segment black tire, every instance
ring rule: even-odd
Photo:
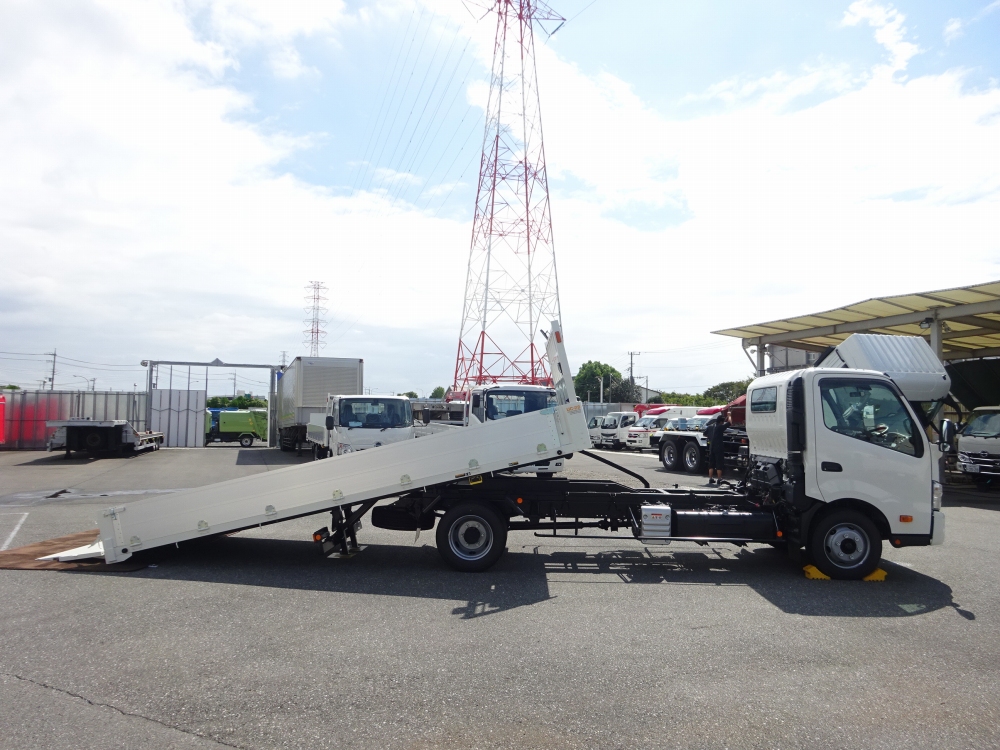
[[[703,452],[698,444],[693,441],[687,441],[684,445],[681,453],[684,469],[689,473],[696,474],[701,472],[703,468],[704,460]]]
[[[875,571],[881,559],[882,545],[881,535],[873,521],[863,513],[850,509],[830,512],[817,520],[810,534],[809,553],[813,563],[819,570],[831,578],[843,580],[860,580]]]
[[[663,441],[660,451],[660,460],[664,467],[668,471],[679,471],[681,466],[681,457],[675,441],[671,440]]]
[[[496,563],[505,550],[508,530],[508,522],[489,506],[479,503],[463,503],[447,511],[437,525],[436,540],[439,553],[451,567],[464,572],[480,572],[486,570]]]
[[[97,431],[92,431],[85,434],[82,441],[84,448],[90,451],[95,451],[100,450],[103,446],[104,441],[101,433]]]
[[[623,445],[622,444],[619,440],[615,439],[612,443],[612,449],[616,451],[622,450]]]
[[[249,435],[242,435],[239,440],[240,445],[244,448],[250,448],[253,444],[253,436]]]

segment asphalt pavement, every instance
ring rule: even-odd
[[[310,517],[164,551],[143,571],[112,574],[0,570],[0,748],[208,747],[505,748],[980,748],[1000,746],[1000,593],[996,584],[1000,497],[952,490],[947,497],[948,534],[945,546],[885,550],[885,582],[809,581],[785,555],[763,546],[642,546],[634,541],[554,539],[515,531],[498,566],[483,574],[460,574],[445,567],[434,546],[434,534],[362,529],[363,552],[347,560],[324,560],[309,537],[327,519]],[[127,459],[69,459],[45,453],[0,453],[0,544],[25,544],[92,527],[103,507],[162,492],[264,471],[302,459],[270,449],[172,449]],[[664,472],[652,455],[602,453],[659,486],[702,486],[706,478]],[[570,476],[633,479],[580,454],[567,463]]]

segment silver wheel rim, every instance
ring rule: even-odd
[[[857,525],[850,523],[841,523],[834,526],[828,531],[824,541],[824,547],[827,558],[836,566],[842,568],[854,568],[862,564],[867,558],[870,546],[867,534]]]
[[[490,526],[483,518],[473,515],[467,515],[456,519],[451,526],[449,534],[449,544],[453,553],[462,560],[473,561],[481,559],[489,553],[493,545],[493,534]]]
[[[698,461],[698,457],[697,452],[693,449],[686,449],[684,453],[684,457],[685,463],[689,468],[693,468],[697,465]]]
[[[664,462],[670,466],[676,465],[677,458],[676,455],[676,449],[673,445],[668,445],[664,450]]]

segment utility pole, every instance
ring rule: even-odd
[[[604,378],[603,374],[600,379],[599,392],[599,402],[603,404],[603,376]]]
[[[286,364],[287,360],[287,351],[282,349],[281,354],[281,363],[282,368],[284,368]]]
[[[50,385],[50,390],[54,390],[54,382],[56,370],[56,349],[54,348],[52,353],[47,353],[48,356],[52,356],[52,367]]]
[[[235,371],[234,370],[233,377],[233,397],[235,400],[236,396],[236,381],[237,375]]]
[[[633,369],[634,367],[634,356],[637,356],[641,354],[641,352],[629,352],[628,354],[630,358],[630,365],[629,369],[630,375],[630,382],[633,386],[635,382]]]

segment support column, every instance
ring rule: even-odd
[[[937,310],[934,310],[934,314],[930,329],[930,344],[932,349],[939,360],[941,360],[943,352],[942,337],[942,323],[938,318]]]
[[[756,354],[757,370],[757,376],[760,377],[764,376],[766,372],[765,351],[766,345],[758,341]]]
[[[277,411],[278,407],[277,402],[277,381],[275,368],[270,369],[268,404],[268,447],[273,449],[277,444]]]

